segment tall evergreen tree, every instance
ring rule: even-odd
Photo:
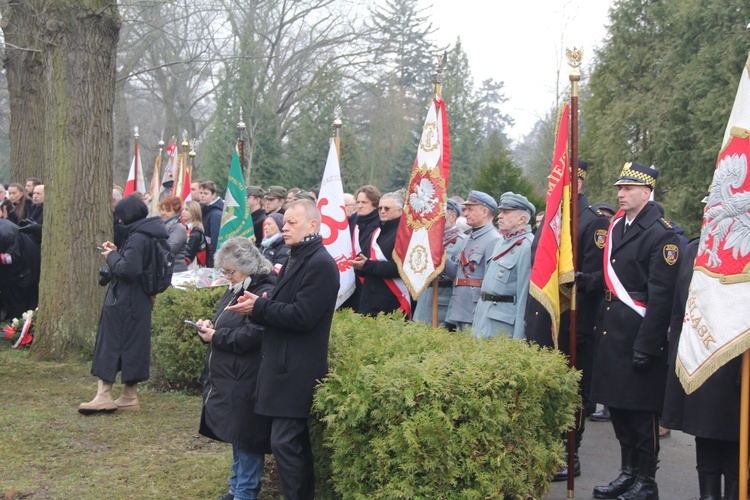
[[[480,113],[480,105],[475,94],[474,83],[467,55],[463,50],[460,37],[448,53],[442,88],[442,94],[445,101],[449,124],[450,135],[451,167],[450,184],[448,188],[449,193],[465,196],[471,188],[472,181],[479,168],[479,155],[484,140],[483,129]]]
[[[526,196],[533,205],[538,209],[544,204],[543,198],[536,194],[534,187],[530,181],[524,176],[521,168],[515,165],[509,152],[505,147],[502,136],[498,133],[494,133],[489,137],[487,146],[483,152],[479,171],[473,183],[473,188],[488,193],[499,201],[501,194],[509,191]]]

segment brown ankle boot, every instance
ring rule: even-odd
[[[114,401],[118,410],[139,410],[140,406],[137,394],[137,382],[132,384],[126,384],[122,394],[118,399]]]
[[[89,415],[99,413],[107,413],[117,411],[117,406],[112,398],[111,393],[112,384],[99,379],[97,387],[97,393],[93,400],[89,402],[80,404],[78,408],[78,412],[84,415]]]

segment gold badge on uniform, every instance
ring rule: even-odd
[[[677,262],[678,258],[679,250],[677,245],[672,244],[664,245],[663,252],[664,258],[667,264],[671,266]]]
[[[597,230],[596,231],[594,237],[594,241],[597,247],[601,249],[603,249],[605,246],[607,234],[607,230],[601,229]]]

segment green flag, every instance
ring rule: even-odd
[[[220,232],[216,247],[217,251],[226,240],[235,237],[243,237],[255,239],[254,228],[251,213],[247,205],[247,199],[246,186],[243,173],[241,168],[237,149],[235,148],[233,155],[229,174],[224,206],[222,215]]]

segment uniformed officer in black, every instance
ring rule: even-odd
[[[603,272],[585,278],[585,288],[606,285],[604,300],[600,306],[595,328],[597,341],[593,377],[593,396],[595,401],[609,406],[613,428],[621,447],[621,471],[618,477],[607,485],[594,487],[594,498],[615,498],[625,500],[658,499],[658,489],[655,479],[659,449],[658,427],[667,372],[667,335],[678,269],[679,248],[677,236],[667,221],[662,218],[656,205],[649,198],[655,186],[658,171],[636,163],[626,163],[617,182],[619,210],[611,222],[604,251]]]
[[[586,416],[595,411],[596,405],[590,398],[591,378],[594,350],[593,329],[597,311],[602,298],[602,290],[587,290],[579,288],[577,295],[577,313],[576,334],[577,338],[576,361],[576,368],[582,371],[580,387],[583,404],[582,409],[576,417],[575,476],[580,476],[580,464],[577,454],[583,435]],[[583,191],[588,168],[588,162],[579,159],[577,172],[578,182],[578,238],[576,270],[585,273],[596,273],[602,270],[603,253],[609,221],[603,213],[592,207]],[[537,300],[530,295],[528,299],[525,317],[527,340],[548,347],[553,347],[551,317]],[[566,311],[561,314],[558,348],[569,355],[570,321],[570,312]],[[553,480],[562,481],[567,479],[567,467],[562,467]],[[532,262],[534,257],[541,231],[537,230],[532,247]]]

